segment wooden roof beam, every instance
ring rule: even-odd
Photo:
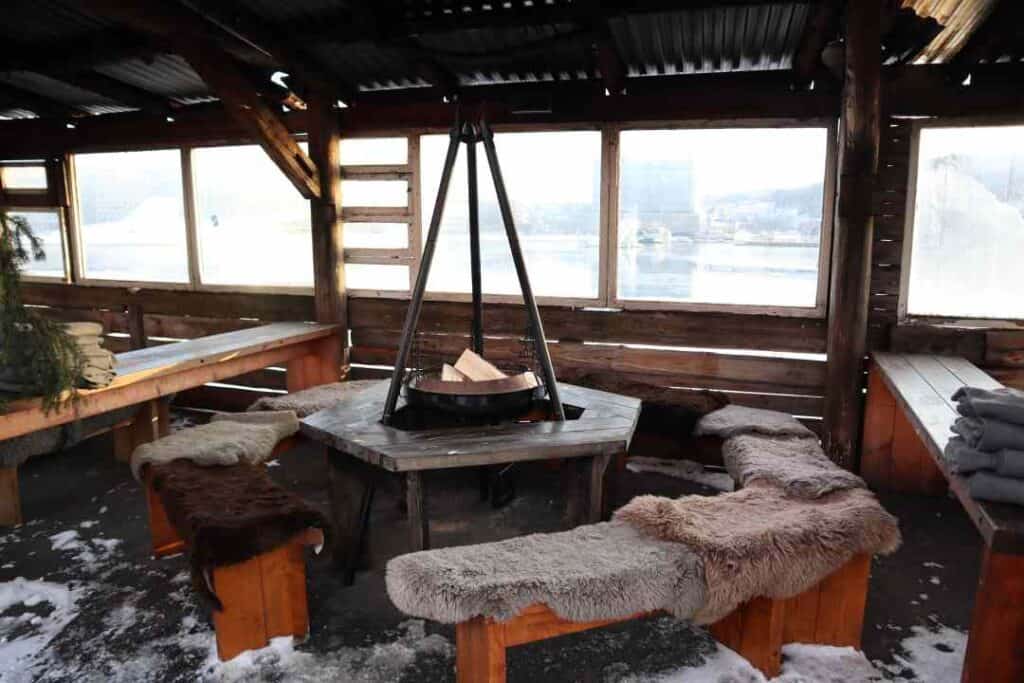
[[[308,155],[300,148],[268,101],[261,97],[242,68],[222,48],[217,38],[217,30],[203,18],[183,6],[164,0],[81,0],[80,6],[93,14],[124,23],[137,29],[153,32],[167,40],[176,52],[182,55],[210,88],[222,101],[229,115],[250,132],[297,190],[308,199],[318,198],[320,194],[318,171]]]
[[[795,54],[792,67],[794,83],[802,87],[810,83],[823,67],[821,57],[823,49],[837,35],[843,8],[841,0],[823,0],[813,11],[808,19]]]

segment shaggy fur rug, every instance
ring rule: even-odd
[[[815,499],[791,498],[773,487],[758,485],[733,493],[711,497],[689,496],[674,500],[650,495],[638,497],[616,512],[614,519],[625,522],[652,538],[684,544],[702,559],[707,587],[707,601],[693,618],[698,623],[713,623],[729,614],[742,603],[757,596],[788,598],[807,590],[859,554],[889,554],[901,543],[896,519],[887,513],[867,489],[849,489]]]
[[[380,380],[354,380],[320,385],[296,392],[272,397],[262,397],[249,406],[248,411],[294,411],[299,418],[303,418],[328,407],[352,393],[380,383]]]
[[[136,479],[142,482],[142,472],[145,466],[163,464],[176,460],[186,459],[203,466],[226,466],[240,463],[259,464],[269,459],[275,447],[280,440],[298,432],[299,424],[295,413],[290,411],[261,413],[223,413],[215,415],[210,423],[175,432],[156,441],[138,446],[131,457],[131,470]]]
[[[451,624],[479,616],[507,620],[532,604],[545,604],[565,620],[582,621],[628,617],[638,612],[664,609],[682,618],[689,618],[705,603],[705,583],[699,560],[685,545],[646,538],[627,524],[614,522],[582,526],[567,532],[529,535],[495,543],[430,550],[395,557],[387,564],[386,581],[388,593],[394,604],[405,614]]]
[[[788,437],[767,437],[755,435],[743,435],[725,440],[722,449],[723,458],[726,468],[735,481],[744,486],[760,483],[774,485],[790,495],[807,498],[817,498],[834,491],[855,488],[866,488],[864,481],[859,477],[837,466],[826,457],[816,438]]]
[[[311,527],[323,530],[328,537],[331,528],[325,516],[298,496],[282,488],[272,480],[262,465],[241,464],[229,467],[202,467],[184,459],[155,466],[151,469],[151,484],[163,503],[169,520],[186,544],[192,563],[193,582],[199,592],[220,609],[220,602],[208,587],[204,578],[209,568],[241,562],[281,546],[297,534]]]
[[[758,409],[735,405],[730,405],[705,415],[698,423],[695,430],[695,436],[715,436],[726,439],[743,434],[759,434],[767,436],[782,436],[815,437],[814,433],[790,415],[774,411]]]

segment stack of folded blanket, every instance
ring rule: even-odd
[[[964,386],[953,395],[960,416],[951,429],[956,435],[947,443],[945,457],[952,471],[969,476],[968,487],[971,494],[976,499],[1024,505],[1024,392],[1008,388],[987,390]]]

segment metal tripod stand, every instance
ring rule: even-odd
[[[484,119],[478,124],[461,122],[458,113],[450,134],[450,139],[435,203],[419,269],[404,324],[382,419],[385,424],[389,424],[395,411],[420,315],[445,207],[450,180],[461,142],[466,144],[467,162],[473,318],[471,332],[473,351],[483,355],[481,264],[477,182],[476,143],[482,142],[491,173],[506,234],[525,305],[539,363],[555,420],[564,421],[565,415],[537,304],[532,290],[490,128]]]

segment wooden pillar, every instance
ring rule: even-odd
[[[880,46],[881,0],[864,0],[848,4],[846,24],[846,63],[840,123],[840,153],[828,320],[826,395],[824,409],[825,428],[824,449],[832,460],[849,469],[855,469],[863,398],[871,258],[873,234],[872,197],[879,156],[881,50]]]
[[[333,109],[334,98],[320,93],[310,93],[308,101],[309,154],[319,170],[321,198],[311,200],[311,216],[313,251],[315,315],[318,322],[340,324],[339,342],[341,350],[337,379],[348,375],[347,332],[347,306],[343,254],[343,234],[341,200],[340,132],[337,112]]]
[[[148,341],[144,325],[144,314],[143,307],[139,304],[132,303],[126,306],[126,316],[132,350],[142,349],[147,347]]]

